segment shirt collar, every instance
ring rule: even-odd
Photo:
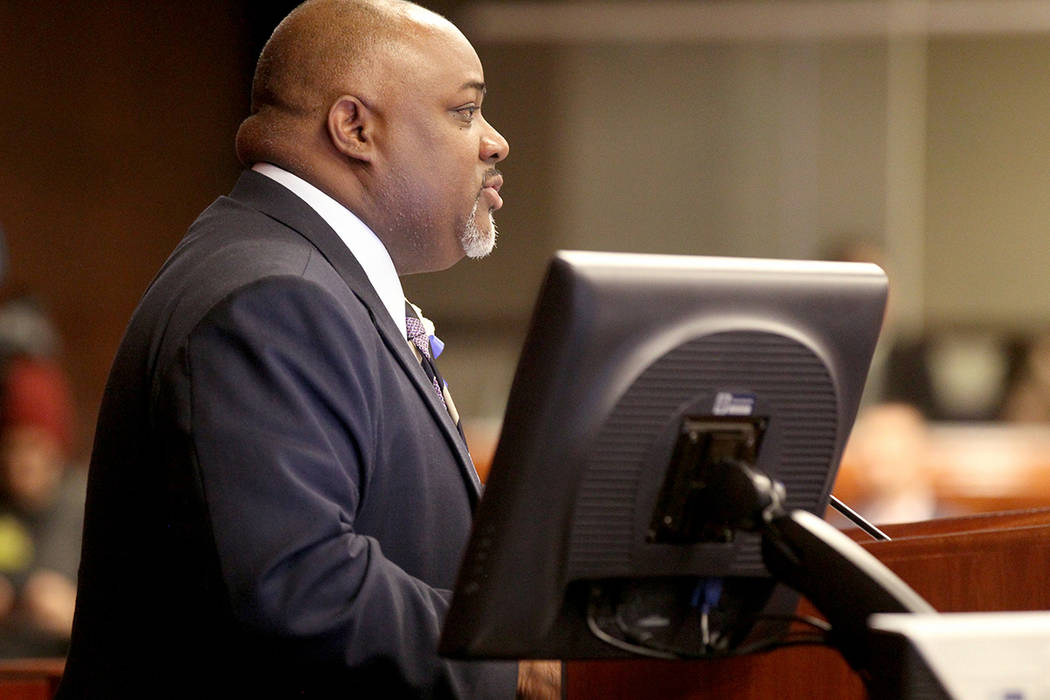
[[[349,210],[317,188],[296,175],[270,163],[257,163],[251,169],[272,179],[290,190],[316,211],[335,232],[362,266],[369,280],[403,337],[407,337],[404,292],[395,268],[387,250],[375,233]]]

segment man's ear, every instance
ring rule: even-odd
[[[373,158],[375,145],[373,135],[375,124],[374,115],[359,98],[349,95],[342,95],[335,100],[329,110],[327,122],[328,133],[333,146],[343,155],[360,161],[371,162]]]

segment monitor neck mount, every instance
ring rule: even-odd
[[[831,624],[830,641],[856,670],[863,672],[869,669],[869,656],[867,620],[873,613],[936,613],[927,602],[877,559],[838,530],[813,514],[802,510],[789,511],[784,508],[784,487],[740,460],[721,460],[712,474],[719,478],[707,484],[715,492],[724,494],[726,502],[737,504],[732,513],[721,513],[719,517],[728,516],[727,526],[762,534],[763,561],[774,578],[792,587],[807,597]]]

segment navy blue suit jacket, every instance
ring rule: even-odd
[[[154,279],[133,316],[114,363],[100,412],[92,458],[74,635],[60,696],[106,698],[176,696],[272,697],[296,694],[411,697],[512,697],[516,672],[515,664],[453,663],[437,658],[436,644],[480,489],[466,447],[420,366],[353,256],[326,223],[298,197],[266,177],[248,170],[229,197],[222,197],[201,215]]]

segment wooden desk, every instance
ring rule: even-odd
[[[860,533],[850,534],[941,611],[1050,610],[1050,508],[940,520],[885,527],[893,542],[862,541]],[[818,647],[796,647],[748,657],[716,661],[579,661],[566,663],[566,697],[570,700],[606,700],[730,698],[748,700],[765,700],[769,698],[866,698],[862,682],[835,651]],[[814,609],[804,600],[799,611],[809,615]]]

